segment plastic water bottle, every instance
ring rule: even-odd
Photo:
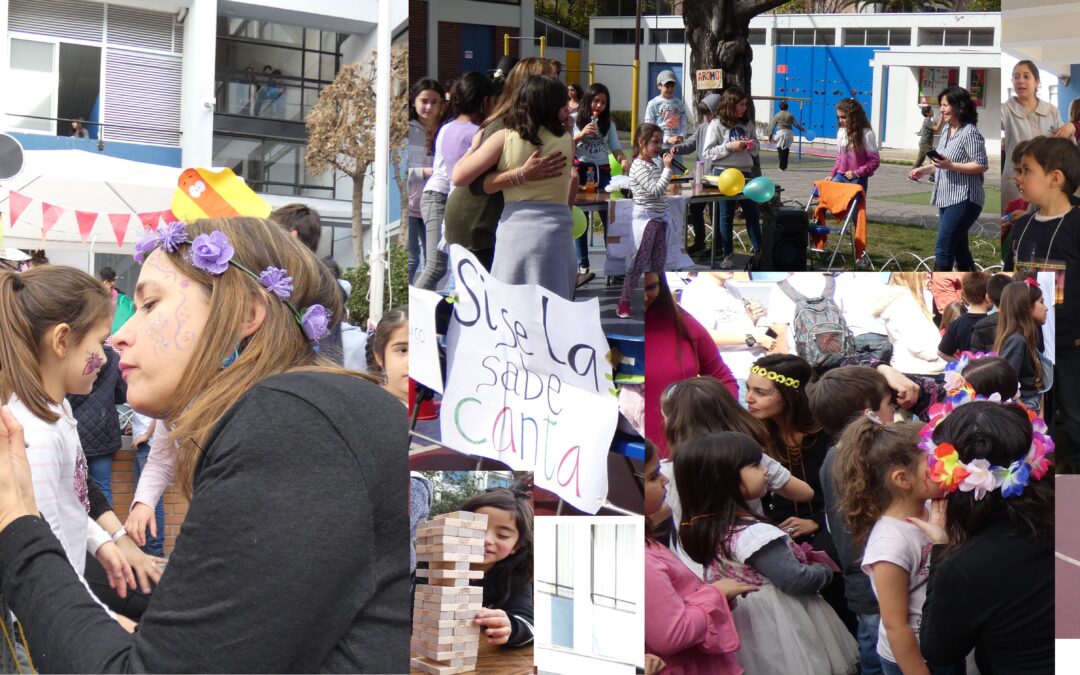
[[[587,171],[586,177],[585,190],[588,194],[589,193],[595,192],[597,185],[596,181],[596,177],[594,169],[591,166]]]
[[[704,162],[700,160],[696,162],[694,174],[694,188],[695,192],[700,192],[702,189],[704,170]]]

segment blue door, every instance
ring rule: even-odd
[[[460,30],[461,60],[461,72],[477,71],[484,73],[494,70],[496,63],[494,52],[495,37],[494,33],[495,27],[469,24],[459,24]]]
[[[682,99],[682,89],[683,71],[681,63],[650,63],[648,71],[648,80],[644,85],[646,95],[640,104],[642,110],[641,115],[644,116],[644,107],[647,102],[659,95],[659,90],[656,85],[656,79],[660,72],[666,70],[670,70],[675,74],[676,80],[676,98]]]
[[[858,47],[798,46],[778,46],[777,51],[777,64],[786,66],[786,73],[774,73],[774,88],[776,95],[812,99],[802,104],[803,116],[799,116],[799,103],[792,103],[789,107],[802,124],[821,137],[835,138],[837,129],[835,106],[843,98],[854,97],[861,103],[869,119],[871,112],[872,88],[872,67],[868,64],[877,49]],[[779,111],[778,102],[774,102],[773,113]]]

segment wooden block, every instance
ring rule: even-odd
[[[462,664],[456,666],[443,664],[425,657],[415,657],[411,659],[411,665],[413,669],[421,671],[430,675],[453,675],[468,672],[475,670],[475,662],[471,664],[467,664],[467,659],[462,659]]]
[[[416,587],[417,593],[464,596],[473,596],[482,597],[483,593],[483,588],[479,586],[451,587],[443,586],[437,586],[426,584],[421,584]]]
[[[466,649],[470,644],[479,642],[479,633],[476,632],[470,635],[454,635],[450,628],[451,634],[447,635],[437,635],[429,633],[421,633],[419,639],[431,649],[438,649],[443,650],[447,649],[460,650]]]
[[[457,658],[465,659],[473,655],[466,652],[466,650],[442,650],[432,649],[422,644],[417,646],[416,651],[422,655],[436,661],[446,661]]]
[[[463,561],[445,560],[440,561],[433,561],[428,565],[428,569],[455,570],[468,570],[472,568],[468,563]]]
[[[441,611],[424,608],[416,608],[414,611],[414,615],[425,616],[429,618],[442,621],[466,618],[466,617],[457,616],[458,612],[453,610],[449,611]]]
[[[453,579],[433,578],[429,578],[427,582],[431,585],[453,587],[466,587],[470,586],[469,579]],[[421,570],[417,570],[418,573]]]
[[[429,569],[425,570],[417,569],[416,572],[417,576],[422,576],[430,580],[447,579],[482,579],[484,574],[481,570],[437,569]]]
[[[450,628],[455,630],[463,628],[468,628],[473,625],[471,619],[460,619],[440,620],[425,616],[414,619],[414,630],[417,626],[435,628]]]
[[[417,551],[415,560],[429,563],[446,562],[481,563],[485,560],[483,554],[463,553],[432,552],[428,553]]]

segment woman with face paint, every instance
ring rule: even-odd
[[[57,565],[63,550],[38,515],[44,508],[29,486],[22,439],[37,434],[5,410],[0,427],[0,591],[23,624],[35,663],[41,671],[120,672],[404,672],[408,665],[408,605],[406,453],[390,451],[406,444],[406,420],[400,405],[367,376],[335,368],[318,352],[318,341],[343,313],[341,294],[331,274],[309,251],[274,224],[254,217],[169,224],[139,243],[136,258],[143,264],[135,294],[137,312],[113,338],[132,408],[166,423],[176,450],[176,479],[192,501],[167,569],[133,636],[106,622],[70,572]],[[79,353],[92,351],[79,342]]]

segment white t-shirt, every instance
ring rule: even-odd
[[[753,334],[756,330],[737,289],[723,286],[712,280],[699,275],[682,292],[679,305],[707,329],[742,334]],[[748,377],[752,363],[765,354],[765,350],[757,347],[751,348],[744,345],[719,345],[723,360],[737,379],[744,380]]]
[[[883,562],[893,563],[908,572],[909,578],[908,590],[909,594],[908,613],[910,625],[918,640],[923,605],[926,597],[926,589],[929,573],[929,562],[932,545],[931,541],[917,526],[902,520],[884,515],[872,528],[863,557],[862,569],[870,578],[875,597],[878,593],[872,567],[875,563]],[[877,653],[892,662],[896,662],[888,641],[884,621],[879,626]]]

